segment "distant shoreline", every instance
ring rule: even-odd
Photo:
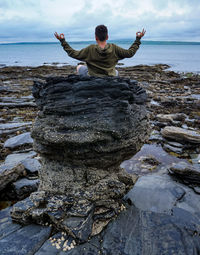
[[[146,40],[142,40],[142,44],[147,45],[200,45],[200,42],[178,41],[160,41]],[[48,44],[59,44],[59,42],[57,41],[55,42],[10,42],[0,43],[0,47],[2,45],[28,45],[35,44],[39,45]],[[109,40],[108,43],[118,43],[116,44],[123,43],[128,43],[133,41],[136,39],[132,38],[134,39],[123,39],[113,40]],[[94,44],[97,42],[90,40],[92,41],[68,41],[69,43],[76,44]]]

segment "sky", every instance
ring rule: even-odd
[[[53,32],[64,33],[67,41],[77,41],[94,40],[94,30],[97,25],[103,24],[108,27],[109,35],[109,39],[113,40],[118,39],[135,39],[135,33],[145,28],[146,32],[144,40],[181,41],[196,41],[200,42],[200,0],[0,0],[0,43],[11,42],[57,42]]]

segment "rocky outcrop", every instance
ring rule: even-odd
[[[40,183],[38,192],[32,194],[27,201],[20,202],[13,207],[12,214],[13,219],[17,221],[27,223],[30,218],[39,224],[52,223],[58,228],[67,232],[79,241],[85,241],[93,235],[98,234],[109,221],[120,212],[123,207],[121,199],[124,195],[133,185],[136,179],[135,177],[126,173],[120,166],[121,162],[129,158],[137,152],[148,138],[149,132],[148,120],[145,105],[147,99],[145,91],[137,85],[137,81],[116,77],[98,78],[92,77],[82,78],[72,75],[67,78],[48,78],[46,83],[36,82],[33,89],[33,94],[40,111],[33,126],[32,135],[34,142],[34,150],[40,154],[42,166],[39,173]]]
[[[56,233],[52,230],[45,232],[45,227],[32,224],[27,227],[11,221],[8,209],[0,210],[0,245],[2,254],[33,254],[42,255],[59,254],[90,255],[103,254],[125,254],[129,255],[136,254],[153,255],[168,254],[200,254],[200,225],[199,221],[200,201],[200,191],[198,171],[200,166],[200,150],[198,144],[183,140],[175,141],[174,137],[166,140],[161,134],[161,130],[166,126],[172,126],[195,131],[199,134],[200,120],[200,75],[192,73],[176,73],[165,69],[170,67],[166,65],[158,65],[154,66],[141,66],[117,68],[119,72],[120,77],[124,76],[139,80],[138,84],[147,90],[149,101],[147,109],[150,114],[150,124],[153,130],[150,140],[150,144],[145,144],[139,152],[130,160],[125,161],[120,165],[130,173],[137,173],[140,177],[129,193],[127,199],[131,204],[129,208],[121,212],[117,219],[111,221],[106,229],[83,244],[77,245],[77,240],[63,232]],[[0,99],[2,103],[0,107],[0,160],[3,164],[6,157],[6,164],[23,164],[27,173],[27,178],[35,179],[40,166],[36,161],[35,154],[21,162],[29,150],[25,146],[16,147],[10,156],[11,149],[4,147],[5,141],[10,138],[29,131],[38,112],[37,108],[26,105],[22,107],[20,103],[33,102],[30,96],[33,80],[45,80],[48,75],[67,76],[75,71],[75,66],[53,66],[27,67],[10,67],[0,68]],[[21,208],[21,212],[25,211],[24,205],[34,206],[30,196]],[[181,160],[187,162],[186,169],[182,164],[182,171],[180,164]],[[10,186],[13,181],[9,185],[9,191],[5,195],[11,194]],[[34,217],[41,211],[35,210]],[[101,216],[105,218],[106,214],[102,211]],[[170,177],[166,174],[170,168]],[[0,203],[0,209],[6,205]],[[41,203],[40,210],[45,205]],[[171,165],[175,169],[172,173]],[[24,214],[19,212],[19,217]],[[194,172],[192,165],[196,167]],[[17,101],[20,97],[22,102]],[[16,182],[20,181],[21,175]],[[7,206],[13,204],[9,202]]]

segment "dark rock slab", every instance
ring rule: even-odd
[[[0,190],[2,190],[10,183],[16,181],[19,177],[24,175],[25,173],[25,168],[21,164],[11,165],[7,165],[5,164],[0,166]]]
[[[169,170],[169,173],[175,176],[182,181],[187,184],[193,184],[200,185],[200,169],[190,164],[183,162],[179,162],[181,163],[176,163],[172,164],[172,165]]]
[[[147,255],[151,254],[156,255],[164,254],[169,255],[184,255],[191,254],[198,255],[200,251],[200,222],[198,218],[184,210],[177,208],[174,212],[173,216],[165,214],[139,210],[132,205],[127,211],[121,213],[119,217],[108,226],[103,237],[102,249],[105,250],[103,254],[124,255],[142,254]]]
[[[92,239],[85,243],[84,244],[76,245],[75,240],[73,240],[70,236],[64,235],[60,232],[59,232],[46,241],[40,249],[34,254],[37,255],[58,255],[56,254],[63,255],[65,254],[70,255],[95,255],[100,254],[101,250],[100,245],[101,236],[97,236],[92,238]]]
[[[11,218],[10,216],[10,212],[11,208],[10,207],[0,211],[0,240],[4,238],[14,232],[20,229],[21,227],[22,229],[22,225],[15,223],[13,223]]]
[[[33,108],[37,107],[35,103],[33,102],[16,103],[1,103],[0,101],[0,108],[5,108],[3,107],[10,108],[15,108],[30,107],[35,107]]]
[[[7,165],[16,165],[20,163],[24,160],[28,158],[31,158],[35,156],[36,154],[36,152],[32,151],[31,151],[27,153],[17,153],[9,154],[6,158],[4,164]]]
[[[19,98],[15,97],[9,97],[3,96],[5,97],[0,98],[0,101],[6,103],[6,102],[9,103],[14,103],[18,104],[27,102],[31,102],[33,98],[33,96],[31,95],[27,96],[23,96]]]
[[[24,215],[24,211],[28,210],[30,211],[33,207],[34,209],[34,204],[28,196],[27,198],[21,201],[17,202],[14,206],[11,211],[11,216],[14,221],[17,222],[25,218]],[[28,222],[28,220],[27,220],[22,223],[27,224],[31,222]],[[13,219],[13,215],[14,213],[15,217]]]
[[[20,128],[29,127],[32,125],[32,122],[24,122],[20,123],[10,123],[0,124],[0,134],[2,134],[10,132],[10,133],[14,132]]]
[[[6,140],[4,144],[4,148],[9,148],[13,149],[18,147],[20,146],[31,145],[33,144],[33,140],[30,135],[30,132],[26,132],[26,133],[21,134],[8,139],[9,140]]]
[[[37,255],[58,255],[60,253],[61,249],[62,248],[58,249],[52,240],[56,240],[60,239],[62,235],[60,234],[62,233],[57,233],[59,234],[55,234],[51,239],[46,240],[39,250],[34,254]],[[61,245],[58,246],[62,247]],[[63,241],[62,244],[63,246]]]
[[[4,163],[0,165],[0,190],[4,189],[8,184],[13,182],[15,181],[21,176],[25,175],[25,168],[21,163],[22,161],[26,159],[31,158],[37,154],[33,151],[31,151],[27,153],[17,153],[11,154],[7,156]]]
[[[167,141],[168,144],[174,147],[178,148],[182,148],[185,146],[182,144],[177,142],[171,141]]]
[[[183,148],[173,146],[169,144],[164,144],[163,147],[166,151],[171,151],[178,154],[181,154],[183,150],[181,149]]]
[[[191,212],[189,213],[196,215],[200,220],[200,195],[194,192],[192,189],[188,188],[186,190],[186,194],[184,196],[176,205],[177,208],[180,208],[185,210],[186,211]],[[189,218],[188,219],[189,221]]]
[[[159,131],[155,130],[153,130],[149,138],[149,141],[153,141],[162,142],[164,139],[160,133]]]
[[[25,168],[28,174],[37,174],[41,167],[41,165],[38,159],[34,158],[28,158],[24,160],[21,163]]]
[[[188,117],[184,114],[182,113],[178,113],[174,114],[159,114],[155,117],[159,120],[157,121],[163,122],[167,122],[171,123],[175,120],[176,121],[182,121],[186,119],[184,118]]]
[[[4,238],[0,239],[1,255],[31,255],[35,253],[49,237],[51,232],[51,228],[37,225],[28,225],[12,233]]]
[[[92,218],[93,214],[91,214],[87,217],[75,217],[73,216],[64,218],[63,223],[62,223],[68,232],[69,234],[70,232],[72,236],[77,237],[83,242],[86,242],[89,238],[91,234],[92,230],[93,220]]]
[[[26,178],[21,178],[23,179],[18,180],[12,184],[13,193],[15,194],[17,200],[20,200],[25,198],[31,194],[32,192],[37,191],[39,184],[39,179],[31,180],[30,180]]]
[[[170,177],[166,175],[161,176],[161,175],[152,174],[152,175],[143,176],[137,181],[133,188],[129,191],[127,195],[125,195],[125,199],[129,201],[129,203],[134,204],[138,208],[145,211],[150,211],[160,213],[164,213],[171,214],[173,208],[177,201],[181,199],[185,195],[185,190],[179,185],[172,181]]]

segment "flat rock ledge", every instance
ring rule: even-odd
[[[101,232],[109,222],[124,209],[122,198],[135,183],[137,176],[130,175],[120,168],[121,162],[138,152],[149,136],[149,124],[146,109],[147,96],[145,90],[138,86],[136,81],[118,77],[97,78],[93,77],[82,78],[75,75],[71,75],[66,78],[62,77],[47,78],[46,83],[34,82],[33,93],[39,112],[32,129],[32,137],[34,141],[34,150],[41,155],[41,168],[39,173],[40,183],[38,191],[33,193],[26,199],[14,205],[11,214],[14,221],[25,224],[32,222],[43,225],[52,224],[55,228],[65,232],[74,238],[79,243],[85,242],[93,236]]]

